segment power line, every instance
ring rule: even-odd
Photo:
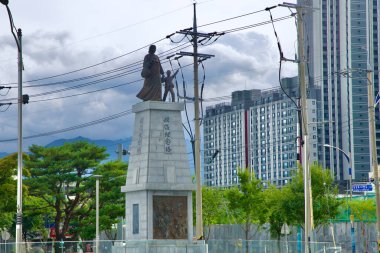
[[[110,59],[85,67],[71,71],[60,74],[55,75],[47,77],[31,80],[26,81],[23,83],[28,83],[40,81],[54,78],[64,76],[66,75],[75,73],[92,68],[121,58],[131,54],[139,51],[148,47],[149,45],[158,43],[166,39],[167,38],[162,38],[158,40],[142,47],[141,47],[129,52]],[[8,83],[8,85],[13,84],[17,84],[15,83]]]
[[[262,22],[261,22],[245,26],[235,28],[227,30],[223,30],[225,31],[221,32],[226,34],[240,31],[257,27],[269,24],[272,22],[271,20],[266,21]],[[285,16],[278,18],[274,19],[273,18],[273,22],[277,22],[292,18],[294,17],[291,15],[287,15],[289,16]]]
[[[235,19],[247,16],[254,14],[255,14],[265,11],[265,9],[261,9],[263,10],[254,11],[249,13],[243,14],[233,17],[220,20],[205,24],[197,26],[199,27],[197,28],[202,27],[203,27],[219,23],[232,20]]]
[[[91,65],[78,69],[60,74],[50,76],[31,80],[25,81],[22,83],[30,83],[45,80],[63,76],[75,73],[95,67],[121,58],[131,54],[139,51],[149,46],[149,45],[158,43],[166,39],[168,37],[165,37],[141,47],[127,53],[123,54],[107,60]],[[226,30],[221,33],[229,33],[239,31],[256,27],[268,24],[272,21],[264,21],[266,22],[262,22],[250,25],[227,30]],[[217,23],[226,21],[257,13],[264,11],[265,10],[261,10],[253,12],[226,19],[213,22],[214,23]],[[291,14],[290,16],[286,16],[272,20],[275,22],[281,21],[292,17]],[[211,23],[207,24],[201,26],[206,26],[211,24],[213,23]],[[13,84],[18,84],[16,83],[8,83],[8,85]]]
[[[29,103],[39,102],[55,100],[60,99],[69,98],[83,95],[87,95],[93,93],[102,91],[116,88],[132,84],[143,81],[143,79],[137,79],[139,80],[130,81],[132,82],[123,83],[116,85],[95,90],[86,92],[69,95],[58,97],[45,99],[30,101]],[[184,67],[190,66],[193,64],[187,64],[189,65],[185,65]],[[33,95],[32,97],[34,97]]]
[[[88,86],[115,79],[128,75],[140,72],[141,71],[141,67],[136,68],[135,66],[135,68],[118,74],[113,75],[97,80],[68,87],[55,90],[41,93],[33,94],[30,95],[31,98],[34,97],[44,96],[62,92],[77,89]],[[71,97],[76,96],[92,93],[99,91],[103,91],[108,89],[115,88],[140,81],[141,79],[134,81],[117,85],[106,88],[99,89],[94,91],[87,92],[71,95],[60,97],[61,98]],[[8,101],[17,100],[17,98],[7,98],[9,99],[4,99],[0,100],[1,101]],[[163,64],[169,61],[164,61]],[[48,99],[45,101],[49,100],[53,100],[51,99]],[[44,101],[46,100],[38,100],[40,101]],[[188,66],[187,64],[185,67]]]
[[[47,136],[75,130],[91,126],[102,123],[122,117],[128,115],[132,113],[132,109],[128,109],[128,110],[123,111],[106,117],[95,120],[77,125],[58,130],[28,136],[22,138],[24,139],[29,139]],[[18,139],[16,138],[12,138],[10,139],[4,139],[0,140],[0,144],[2,142],[10,142],[15,141]]]
[[[73,82],[80,81],[97,77],[104,75],[110,74],[115,72],[124,70],[132,67],[136,67],[144,61],[140,60],[126,65],[121,67],[109,70],[95,74],[77,78],[62,81],[47,83],[31,85],[26,85],[22,87],[27,88],[40,87],[47,86],[56,85],[68,83]],[[190,46],[190,42],[187,42],[182,44],[165,51],[158,54],[164,57],[168,54],[169,54],[173,53],[171,52],[177,50],[182,50]],[[27,83],[36,81],[41,80],[50,79],[50,77],[46,77],[48,78],[42,78],[30,81],[26,81],[23,83]],[[18,86],[13,86],[10,88],[15,88]]]

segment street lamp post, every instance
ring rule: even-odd
[[[8,6],[9,0],[0,0],[0,4],[1,3],[6,6],[11,28],[11,31],[16,43],[18,50],[18,157],[17,180],[17,190],[16,223],[16,253],[21,253],[20,243],[22,242],[22,172],[23,166],[22,153],[22,107],[23,103],[22,86],[22,72],[23,68],[22,55],[22,33],[21,29],[16,29],[13,21],[12,15],[10,10]],[[15,29],[17,33],[17,35],[15,34]]]
[[[352,199],[352,160],[351,153],[348,154],[341,149],[337,147],[328,144],[324,144],[324,147],[331,148],[335,149],[343,153],[349,164],[349,178],[350,196],[350,202]],[[356,251],[355,238],[355,231],[353,215],[352,217],[350,214],[351,226],[352,250],[353,253],[357,252]]]
[[[103,176],[99,175],[93,175],[93,176],[96,180],[96,230],[95,245],[96,243],[95,249],[96,247],[96,253],[99,253],[99,179]]]
[[[323,146],[328,148],[332,148],[337,150],[343,153],[344,156],[347,160],[349,164],[349,177],[350,195],[350,200],[352,200],[352,160],[351,153],[348,153],[348,154],[341,149],[337,147],[328,144],[324,144]]]

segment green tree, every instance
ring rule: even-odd
[[[313,220],[315,228],[329,224],[331,219],[334,219],[339,212],[339,207],[342,203],[338,198],[337,200],[338,189],[331,176],[330,170],[324,169],[320,166],[316,164],[313,164],[310,169],[311,173],[311,181],[313,205]],[[303,172],[301,167],[296,174],[294,174],[291,182],[282,189],[283,195],[286,199],[282,202],[284,206],[282,207],[287,211],[285,219],[289,224],[303,227],[304,223],[304,191]]]
[[[375,222],[376,220],[376,204],[374,199],[368,199],[364,200],[353,200],[348,202],[348,205],[350,209],[351,214],[354,215],[355,220],[357,220],[361,222]]]
[[[244,170],[239,170],[238,174],[239,180],[239,187],[235,187],[231,188],[227,191],[226,197],[228,201],[228,207],[230,211],[236,220],[241,226],[245,234],[245,240],[251,240],[251,235],[252,225],[257,224],[260,226],[264,224],[267,219],[267,215],[266,217],[268,207],[265,204],[265,196],[263,190],[263,186],[260,179],[258,179],[246,169]],[[247,242],[246,247],[246,252],[250,251],[249,250]]]
[[[23,236],[25,240],[29,240],[37,237],[46,240],[48,239],[48,232],[45,227],[48,215],[55,212],[51,207],[47,206],[45,202],[40,198],[32,196],[27,196],[24,198],[23,217]]]
[[[81,213],[81,209],[87,208],[88,204],[94,197],[94,191],[87,189],[87,183],[91,178],[91,172],[99,166],[100,162],[106,158],[105,148],[96,146],[85,142],[76,142],[74,143],[67,143],[58,147],[45,147],[34,145],[30,147],[30,160],[25,163],[26,167],[30,170],[31,175],[23,180],[29,189],[29,194],[34,197],[39,198],[50,208],[54,209],[54,217],[56,240],[65,240],[66,234],[73,233],[69,230],[72,225],[72,221],[77,215]]]
[[[363,200],[353,200],[348,202],[349,210],[350,210],[350,214],[354,216],[354,220],[360,222],[361,224],[361,230],[360,232],[361,236],[364,247],[369,244],[369,240],[368,231],[366,231],[366,226],[363,224],[366,222],[376,222],[376,204],[375,199],[367,199]]]
[[[284,224],[287,223],[287,216],[288,210],[284,209],[285,203],[290,196],[286,196],[289,192],[282,189],[279,189],[272,185],[265,191],[265,197],[266,205],[268,208],[268,221],[270,225],[270,231],[271,237],[275,238],[279,241],[281,237],[281,231]]]
[[[17,160],[18,154],[14,153],[0,159],[0,215],[0,229],[6,229],[11,232],[15,230],[10,228],[14,225],[16,210],[17,183],[17,181],[15,178],[17,175]],[[27,194],[27,188],[23,187],[23,196],[25,197]],[[23,169],[23,174],[28,176],[28,171],[25,169]],[[27,160],[28,156],[23,153],[23,160]]]
[[[202,211],[203,222],[205,234],[205,239],[208,240],[209,238],[211,225],[216,224],[224,224],[227,220],[227,202],[224,196],[225,191],[224,189],[207,187],[202,187]],[[194,207],[195,209],[195,204]]]
[[[127,164],[119,161],[113,161],[101,165],[92,173],[95,175],[103,175],[99,180],[99,216],[100,230],[104,231],[109,240],[116,240],[116,233],[114,228],[113,230],[113,225],[119,222],[118,217],[123,217],[125,214],[125,194],[121,192],[121,186],[125,185],[126,180]],[[93,239],[96,229],[95,224],[96,213],[95,206],[95,199],[92,199],[87,205],[83,207],[75,218],[76,229],[82,238]],[[95,191],[96,180],[94,178],[90,178],[86,183],[88,191]]]

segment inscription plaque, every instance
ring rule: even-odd
[[[187,222],[187,196],[157,196],[153,196],[153,239],[188,239]]]
[[[137,204],[133,204],[133,234],[139,234],[139,205]]]
[[[141,154],[142,140],[144,125],[144,118],[140,118],[138,131],[137,148],[137,154]]]
[[[164,138],[164,147],[165,153],[172,153],[171,143],[172,139],[171,136],[170,123],[170,119],[169,117],[165,117],[163,120]]]

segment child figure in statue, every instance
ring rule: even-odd
[[[173,102],[175,102],[175,96],[173,88],[174,88],[173,80],[176,75],[177,75],[178,71],[178,69],[172,76],[170,70],[167,70],[166,74],[167,74],[165,78],[164,77],[165,83],[165,89],[163,99],[163,101],[165,101],[168,93],[170,90],[172,101]]]

